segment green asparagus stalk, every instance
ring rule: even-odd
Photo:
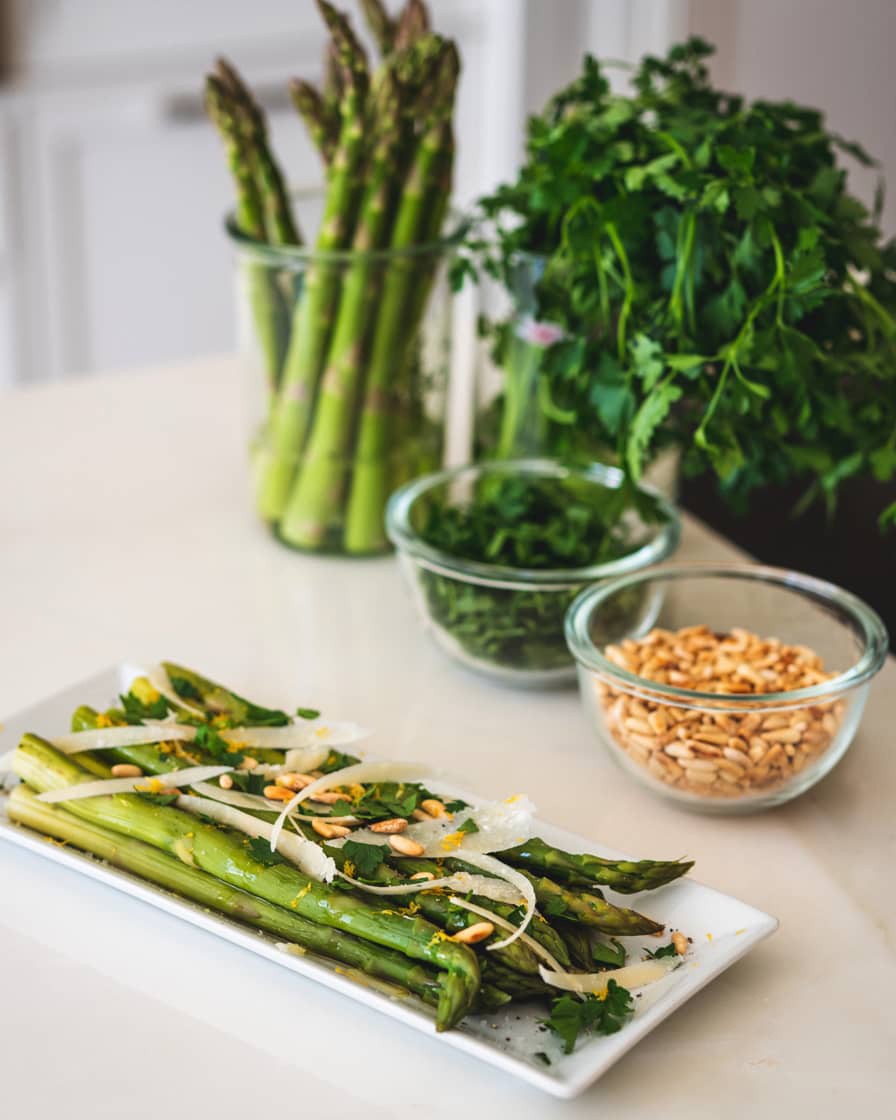
[[[346,19],[324,0],[317,0],[334,38],[345,80],[339,140],[330,166],[324,214],[316,244],[317,259],[309,261],[303,280],[302,291],[294,312],[292,331],[279,393],[272,419],[269,446],[262,458],[257,502],[262,516],[277,523],[286,505],[308,431],[331,331],[342,266],[340,259],[328,260],[324,255],[350,247],[365,150],[365,112],[369,79],[365,55]]]
[[[395,49],[402,49],[410,46],[430,30],[430,20],[428,10],[422,0],[408,0],[398,18],[396,25],[393,44]]]
[[[199,703],[211,715],[225,715],[236,726],[283,726],[291,722],[288,714],[281,710],[262,707],[192,670],[172,662],[162,662],[176,693],[189,703]]]
[[[299,245],[301,238],[293,216],[289,196],[281,171],[270,149],[264,115],[248,87],[232,64],[220,57],[216,64],[217,78],[229,96],[231,105],[253,158],[256,180],[261,195],[266,239],[275,245]]]
[[[598,884],[608,886],[620,893],[631,893],[658,888],[686,874],[693,865],[693,861],[648,861],[607,860],[590,854],[571,854],[556,848],[537,838],[532,838],[523,844],[498,854],[499,858],[512,865],[541,873],[570,886],[587,888]]]
[[[309,878],[287,864],[267,865],[252,857],[248,839],[174,808],[154,806],[134,795],[113,795],[69,801],[66,809],[78,818],[149,844],[230,884],[318,923],[402,953],[440,970],[436,1023],[438,1031],[454,1026],[469,1011],[480,987],[477,957],[468,947],[448,939],[441,931],[420,917],[375,910],[359,898]],[[85,772],[38,737],[26,734],[14,755],[13,767],[18,776],[40,792],[83,782]]]
[[[365,19],[376,41],[378,48],[383,56],[388,56],[393,49],[397,28],[397,22],[390,17],[382,0],[360,0]]]
[[[367,975],[393,982],[434,1005],[438,998],[438,979],[435,973],[398,952],[362,941],[341,931],[309,920],[226,883],[147,844],[83,820],[56,806],[41,802],[31,789],[22,784],[13,790],[7,803],[7,813],[11,820],[76,847],[159,886],[250,926],[357,969]]]
[[[385,542],[383,512],[388,490],[388,394],[390,379],[396,368],[401,368],[407,348],[415,344],[417,324],[408,321],[408,310],[413,304],[414,285],[421,283],[419,267],[434,267],[434,262],[407,256],[393,260],[387,272],[371,350],[367,382],[359,428],[344,542],[349,552],[362,553],[380,550]],[[454,45],[449,44],[443,55],[428,120],[404,188],[393,231],[392,248],[401,251],[421,243],[421,237],[428,229],[427,216],[444,196],[444,152],[452,146],[451,117],[460,63]]]
[[[482,976],[490,983],[496,985],[515,999],[527,999],[551,997],[555,996],[557,990],[550,987],[539,976],[523,975],[510,969],[493,959],[486,959],[482,965]]]
[[[324,541],[333,518],[341,509],[352,430],[363,374],[368,327],[377,305],[378,283],[384,265],[370,253],[385,246],[393,211],[394,189],[406,142],[405,114],[406,88],[413,88],[444,48],[438,36],[429,36],[418,43],[408,62],[413,71],[410,82],[399,84],[396,66],[387,66],[375,93],[374,112],[376,136],[367,177],[368,183],[352,246],[357,255],[346,269],[336,321],[307,448],[280,525],[280,536],[298,547],[318,548]]]
[[[236,189],[236,222],[240,231],[255,240],[263,241],[265,237],[264,209],[260,192],[253,169],[254,161],[251,147],[243,135],[226,86],[215,74],[206,78],[206,108],[221,136]],[[269,391],[275,390],[285,349],[284,332],[288,325],[285,307],[264,263],[250,260],[246,262],[242,276],[268,381]]]
[[[305,125],[326,166],[332,162],[339,136],[339,126],[338,113],[331,112],[331,106],[312,83],[299,79],[293,79],[289,85],[290,98]]]

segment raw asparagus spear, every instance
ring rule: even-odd
[[[269,446],[261,459],[258,500],[261,516],[276,522],[282,516],[305,442],[330,335],[342,264],[318,258],[308,264],[294,315],[289,349],[286,357],[280,391],[272,417]],[[366,58],[346,19],[324,0],[317,1],[331,32],[338,54],[344,83],[339,140],[330,166],[324,214],[317,240],[316,254],[324,254],[350,247],[365,150],[365,113],[369,80]]]
[[[329,165],[332,161],[338,139],[339,129],[338,114],[333,113],[330,106],[312,83],[301,79],[293,79],[289,84],[290,97],[321,156],[325,165]]]
[[[236,223],[241,232],[258,241],[265,240],[265,220],[261,193],[253,170],[254,158],[251,146],[244,136],[226,86],[217,75],[209,75],[206,81],[206,105],[208,113],[222,137],[237,196]],[[276,389],[282,359],[285,352],[285,331],[289,326],[282,298],[273,283],[267,264],[250,260],[245,262],[242,276],[271,393]]]
[[[397,22],[390,17],[382,0],[360,0],[365,19],[376,41],[378,48],[383,56],[389,55],[393,48],[397,29]]]
[[[341,931],[308,920],[288,910],[234,887],[147,844],[78,818],[60,807],[39,801],[36,794],[24,784],[13,790],[6,805],[11,820],[63,841],[164,888],[243,923],[358,969],[367,975],[394,982],[433,1005],[438,1001],[438,977],[435,973],[398,952],[360,940]]]
[[[413,286],[427,282],[420,269],[434,269],[436,261],[425,257],[409,257],[392,261],[386,276],[371,351],[366,388],[357,442],[345,534],[345,545],[349,552],[362,553],[379,550],[385,543],[383,512],[388,489],[389,461],[388,389],[393,372],[402,368],[406,349],[415,343],[418,324],[409,322],[408,313],[413,304]],[[392,249],[405,249],[421,243],[421,235],[429,229],[428,214],[444,195],[444,151],[453,145],[450,123],[460,63],[454,45],[449,43],[443,54],[435,86],[429,118],[406,182],[392,235]]]
[[[306,451],[280,525],[281,538],[300,547],[318,548],[323,542],[334,513],[341,509],[357,400],[362,390],[368,327],[376,307],[383,263],[368,254],[385,246],[392,217],[395,187],[406,149],[405,105],[444,47],[438,36],[427,36],[408,53],[409,80],[399,81],[400,65],[387,64],[374,96],[375,136],[371,161],[366,174],[367,186],[352,246],[356,254],[343,277],[339,307]]]
[[[401,49],[411,45],[430,30],[430,20],[428,11],[422,0],[408,0],[397,19],[394,37],[394,49]]]
[[[217,77],[230,98],[231,105],[253,158],[257,186],[260,192],[264,219],[264,231],[268,242],[278,245],[299,245],[301,238],[293,216],[289,196],[281,171],[270,149],[264,115],[248,87],[232,64],[221,57],[216,64]]]
[[[291,910],[308,919],[402,953],[440,969],[436,1030],[452,1028],[470,1009],[480,986],[477,957],[468,947],[451,940],[423,918],[376,910],[355,896],[311,879],[286,863],[269,866],[252,857],[248,838],[206,823],[192,815],[170,807],[152,805],[134,794],[85,798],[67,803],[67,810],[79,818],[149,844],[254,895]],[[40,792],[83,782],[85,772],[38,737],[27,734],[14,754],[13,767],[18,776]]]
[[[621,893],[634,893],[659,887],[673,881],[687,873],[693,865],[693,861],[648,861],[607,860],[590,854],[571,854],[549,845],[539,838],[532,838],[523,844],[498,854],[499,858],[511,865],[542,873],[568,885],[587,888],[596,884],[605,885]]]

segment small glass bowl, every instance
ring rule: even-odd
[[[569,605],[583,588],[604,579],[645,568],[671,555],[680,537],[680,520],[673,506],[649,487],[642,488],[654,499],[661,519],[647,523],[633,507],[623,515],[622,526],[631,541],[631,551],[615,560],[586,567],[552,570],[530,570],[467,560],[429,545],[419,534],[432,502],[468,505],[478,485],[487,479],[525,475],[542,480],[579,478],[595,488],[617,490],[624,481],[619,469],[596,464],[581,469],[565,467],[547,459],[498,460],[446,470],[413,480],[392,494],[386,513],[387,532],[396,549],[420,616],[437,643],[458,662],[504,683],[521,686],[550,687],[575,681],[575,666],[564,639],[564,618]],[[627,610],[639,615],[637,602]]]
[[[571,607],[566,620],[566,639],[577,662],[581,694],[587,714],[612,757],[647,787],[691,809],[709,812],[745,812],[780,804],[801,794],[827,774],[844,755],[858,727],[871,681],[885,661],[888,637],[879,616],[858,597],[830,583],[791,571],[753,565],[670,567],[635,573],[583,592]],[[700,691],[668,683],[681,669],[675,659],[644,661],[644,647],[634,644],[647,637],[656,623],[667,632],[703,626],[726,641],[725,661],[731,663],[728,691]],[[828,677],[809,668],[819,682],[786,692],[735,692],[738,676],[761,683],[760,662],[750,663],[748,632],[790,646],[805,647],[808,666],[813,652],[820,657]],[[631,602],[635,590],[641,592],[642,615],[635,620],[629,611],[621,626],[618,604]],[[786,664],[789,654],[765,667]]]

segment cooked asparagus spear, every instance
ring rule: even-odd
[[[382,0],[360,0],[365,19],[376,41],[382,55],[387,56],[393,49],[397,28],[397,21],[391,18]]]
[[[435,1005],[438,997],[438,978],[436,973],[398,952],[360,940],[344,932],[306,919],[295,913],[233,886],[145,843],[81,819],[62,808],[42,802],[28,786],[22,785],[12,790],[6,809],[11,820],[63,841],[166,889],[253,927],[360,970],[369,975],[394,982]]]
[[[420,917],[375,910],[359,898],[311,879],[287,864],[266,865],[252,856],[249,839],[170,807],[152,805],[132,794],[87,798],[67,803],[67,810],[79,818],[149,844],[269,902],[290,909],[308,920],[349,933],[440,969],[436,1023],[437,1031],[452,1027],[470,1010],[481,983],[476,955],[468,947],[446,938],[438,929]],[[13,767],[18,776],[40,792],[83,782],[86,772],[36,736],[25,735],[14,755]]]
[[[648,861],[607,860],[590,854],[571,854],[556,848],[537,838],[532,838],[523,844],[498,854],[501,859],[514,866],[545,874],[570,886],[587,888],[597,884],[608,886],[620,893],[634,893],[659,887],[673,881],[687,873],[693,865],[693,861]]]

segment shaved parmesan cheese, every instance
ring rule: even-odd
[[[230,745],[247,745],[261,748],[289,750],[293,749],[320,748],[315,756],[316,760],[303,763],[308,768],[313,768],[327,757],[329,747],[346,745],[367,737],[371,733],[359,725],[348,722],[335,722],[329,723],[305,721],[281,727],[236,727],[219,731],[220,737]]]
[[[452,816],[438,818],[413,824],[405,831],[408,837],[423,845],[427,856],[433,858],[455,855],[463,860],[467,853],[488,853],[506,850],[531,838],[535,829],[535,807],[527,797],[518,795],[509,799],[462,810]],[[468,822],[476,826],[475,831],[464,831],[463,826]]]
[[[453,896],[450,901],[454,904],[488,920],[494,925],[510,931],[516,931],[517,927],[506,919],[486,909],[459,897]],[[562,966],[547,949],[528,934],[522,933],[519,939],[537,955],[547,962],[551,967],[559,972],[563,972]],[[490,949],[500,947],[499,945],[486,946]]]
[[[173,741],[189,741],[195,739],[196,729],[187,725],[167,724],[163,727],[159,726],[133,725],[90,729],[57,736],[48,740],[56,749],[65,754],[73,754],[87,750],[99,750]]]
[[[383,761],[385,762],[364,762],[352,765],[322,776],[297,793],[289,802],[285,803],[273,827],[271,842],[272,850],[276,850],[276,846],[286,820],[300,803],[318,793],[334,788],[357,783],[372,783],[388,781],[416,781],[429,775],[431,771],[428,767],[417,764]]]
[[[154,689],[165,699],[170,703],[199,717],[205,719],[207,713],[202,709],[194,706],[177,694],[164,667],[160,664],[149,667],[145,675]]]
[[[137,792],[156,792],[164,788],[175,788],[187,786],[216,777],[233,769],[226,766],[202,766],[188,768],[167,773],[162,776],[141,776],[129,778],[98,779],[39,794],[38,800],[50,803],[61,802],[116,793]]]
[[[559,967],[553,970],[539,966],[539,972],[545,983],[562,990],[583,994],[602,995],[607,991],[610,979],[627,989],[644,987],[662,979],[680,963],[679,958],[664,958],[657,960],[649,960],[617,969],[593,973],[569,973]]]
[[[224,803],[202,797],[180,796],[177,803],[179,808],[204,816],[256,838],[270,840],[273,826],[269,823]],[[321,882],[331,882],[336,873],[336,863],[316,844],[292,833],[286,833],[279,838],[277,851],[309,877]]]
[[[521,937],[529,925],[536,910],[536,896],[531,882],[524,876],[492,856],[481,853],[464,851],[463,856],[464,861],[491,875],[504,880],[518,889],[525,902],[526,910],[524,918],[519,927],[514,927],[510,937],[488,946],[489,950],[505,947]]]

